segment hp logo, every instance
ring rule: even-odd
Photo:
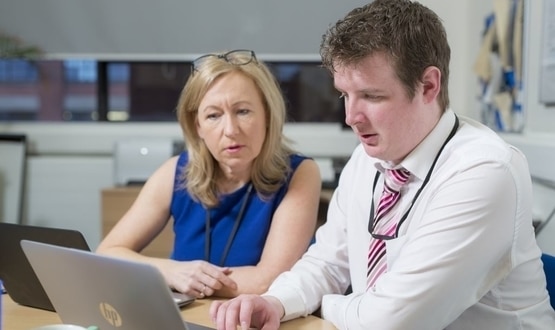
[[[107,303],[100,303],[99,306],[100,311],[102,315],[107,321],[110,324],[115,327],[119,327],[122,326],[122,320],[119,314],[116,309],[109,304]]]

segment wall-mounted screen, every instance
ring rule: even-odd
[[[339,94],[335,89],[333,83],[333,79],[328,70],[322,67],[319,62],[296,62],[284,61],[282,62],[267,62],[267,63],[277,79],[285,96],[289,122],[322,122],[335,123],[344,121],[344,102],[339,98]]]
[[[175,108],[180,92],[190,73],[190,64],[171,62],[166,63],[146,62],[128,62],[128,90],[124,93],[116,86],[121,84],[121,79],[117,81],[110,80],[109,96],[110,104],[115,105],[119,103],[120,107],[111,107],[109,111],[108,120],[117,120],[124,117],[129,121],[168,121],[175,120]],[[343,103],[334,87],[332,78],[328,71],[317,62],[267,61],[268,65],[278,81],[285,97],[288,117],[288,122],[306,123],[311,122],[342,123],[344,119],[344,110]],[[124,111],[127,115],[119,116],[109,114],[114,111]],[[127,95],[128,101],[120,100]],[[128,105],[126,110],[121,105]]]

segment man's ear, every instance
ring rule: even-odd
[[[434,66],[430,66],[424,70],[422,77],[423,97],[424,102],[429,103],[433,102],[436,100],[441,88],[441,73],[439,69]]]

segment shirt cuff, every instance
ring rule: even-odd
[[[321,308],[321,312],[322,318],[332,323],[339,329],[347,329],[347,313],[349,306],[353,301],[354,299],[353,295],[347,295],[331,294],[323,296]]]
[[[306,305],[301,295],[296,291],[294,289],[281,287],[279,290],[272,290],[272,288],[261,296],[271,296],[276,298],[280,301],[284,308],[285,313],[284,314],[280,321],[283,322],[300,317],[305,317],[309,314],[306,309]]]

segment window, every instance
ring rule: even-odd
[[[4,60],[0,59],[0,83],[4,84],[5,83],[9,84],[12,83],[20,83],[33,82],[37,80],[38,74],[37,67],[30,62],[25,60],[20,60],[14,59]]]
[[[96,83],[97,79],[97,62],[93,60],[67,60],[63,62],[65,81],[71,83]]]
[[[38,108],[40,103],[35,91],[35,86],[37,86],[39,79],[39,68],[35,63],[24,60],[12,59],[0,59],[0,120],[35,120]]]
[[[181,90],[190,74],[190,62],[138,61],[99,61],[88,59],[61,60],[0,60],[0,120],[57,121],[125,121],[129,122],[148,121],[159,122],[176,120],[175,110]],[[332,77],[318,62],[286,61],[266,61],[279,83],[286,99],[289,122],[343,122],[344,116],[343,104],[334,88]]]

